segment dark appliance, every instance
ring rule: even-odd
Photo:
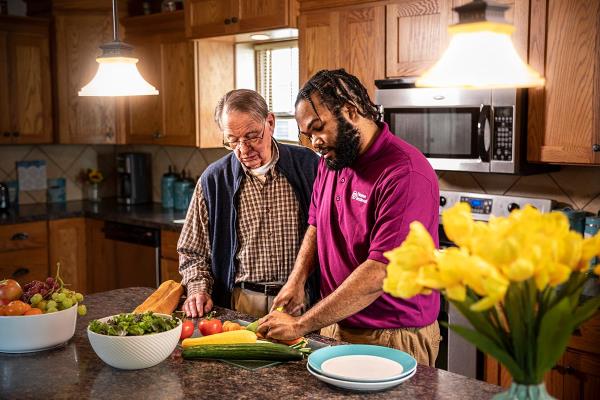
[[[553,201],[546,199],[532,198],[451,191],[440,191],[440,200],[439,213],[441,218],[442,211],[451,207],[458,202],[466,202],[470,203],[473,220],[488,221],[491,216],[508,216],[512,210],[522,208],[527,204],[531,204],[542,212],[550,212],[554,205]],[[440,324],[440,330],[443,338],[436,363],[436,367],[466,376],[483,380],[483,353],[477,350],[475,346],[465,340],[456,333]],[[470,327],[469,323],[442,295],[440,313],[437,321],[444,321],[450,324],[456,324]],[[455,246],[453,242],[446,236],[443,230],[443,222],[440,217],[439,234],[439,240],[440,248]]]
[[[160,283],[160,230],[151,228],[108,221],[106,221],[104,227],[104,232],[105,238],[114,242],[115,266],[114,264],[116,288],[139,287],[157,287]]]
[[[527,164],[526,159],[526,137],[527,91],[519,89],[506,89],[482,90],[447,88],[415,88],[413,79],[376,80],[376,103],[382,105],[385,120],[394,134],[416,147],[423,152],[434,169],[458,171],[517,174],[540,172],[549,167]]]
[[[117,155],[117,203],[130,205],[148,203],[152,201],[152,192],[151,161],[150,154],[144,153],[122,153]]]
[[[8,210],[10,205],[9,197],[9,191],[8,186],[3,183],[0,183],[0,212]]]

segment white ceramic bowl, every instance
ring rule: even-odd
[[[174,328],[168,331],[138,336],[111,336],[94,333],[87,328],[88,338],[93,349],[101,360],[109,365],[116,368],[130,370],[148,368],[158,364],[167,358],[177,346],[180,337],[182,325],[180,320],[179,324]],[[99,319],[99,321],[105,322],[116,315]],[[170,317],[170,315],[154,313],[164,317]]]
[[[21,353],[38,351],[54,347],[64,343],[71,339],[75,331],[77,316],[77,305],[71,306],[71,308],[53,313],[25,316],[0,316],[0,352],[13,353]]]

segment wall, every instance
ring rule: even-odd
[[[116,152],[133,151],[151,153],[153,161],[153,200],[160,203],[160,177],[173,164],[178,172],[184,169],[195,179],[203,172],[206,166],[228,153],[225,149],[202,150],[188,147],[133,146],[48,145],[44,146],[0,146],[0,181],[16,179],[15,161],[46,159],[48,178],[63,177],[67,178],[67,200],[79,200],[86,197],[85,187],[77,178],[81,171],[90,168],[99,168],[108,178],[101,186],[101,195],[105,197],[114,196],[116,186],[114,165]],[[483,174],[452,172],[439,172],[441,190],[458,190],[483,193],[549,198],[576,208],[596,213],[600,210],[600,167],[585,167],[567,166],[556,172],[545,174],[526,176],[519,176],[496,174]],[[45,193],[20,193],[20,203],[45,202]]]
[[[160,202],[160,179],[163,173],[167,171],[169,165],[174,165],[178,172],[184,169],[196,179],[209,164],[226,154],[228,150],[222,149],[201,150],[196,148],[178,147],[140,146],[84,145],[58,145],[24,146],[0,146],[0,182],[16,180],[16,173],[15,162],[22,160],[45,160],[47,165],[47,178],[66,177],[67,200],[80,200],[86,198],[86,187],[79,177],[82,172],[89,168],[98,168],[105,175],[106,179],[100,186],[100,196],[105,197],[111,197],[116,195],[116,182],[115,159],[117,152],[133,151],[144,152],[152,154],[153,174],[153,198],[154,202]],[[36,191],[34,192],[19,192],[19,204],[42,203],[46,201],[46,191]]]

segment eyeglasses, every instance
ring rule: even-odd
[[[246,134],[244,139],[237,139],[228,141],[224,139],[223,142],[224,147],[230,150],[235,150],[243,144],[250,146],[256,145],[257,143],[263,139],[265,129],[265,125],[263,121],[263,128],[261,134],[254,133]]]

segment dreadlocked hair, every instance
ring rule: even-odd
[[[339,115],[341,108],[345,105],[352,105],[362,117],[370,119],[375,122],[382,121],[382,115],[377,105],[372,102],[365,87],[361,83],[357,77],[347,72],[343,69],[336,70],[322,70],[317,73],[302,87],[297,96],[295,104],[297,106],[300,101],[304,100],[308,101],[317,115],[319,115],[310,96],[317,91],[323,103],[334,115]]]

